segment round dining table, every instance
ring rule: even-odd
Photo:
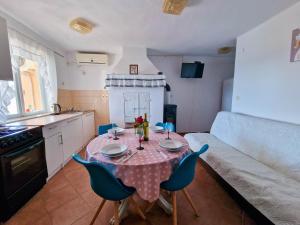
[[[87,159],[90,161],[96,161],[106,166],[112,173],[112,174],[118,178],[127,186],[135,188],[138,195],[144,200],[151,202],[156,201],[160,196],[160,183],[169,179],[173,170],[178,164],[182,158],[190,152],[187,142],[181,135],[171,132],[169,137],[173,140],[177,140],[185,144],[177,151],[169,151],[159,146],[159,141],[162,139],[166,139],[167,135],[166,133],[155,133],[150,130],[149,135],[149,141],[141,143],[145,150],[139,150],[135,149],[139,146],[138,138],[134,129],[125,129],[124,133],[118,136],[119,140],[115,140],[108,134],[100,135],[89,143],[87,146]],[[114,143],[125,144],[128,148],[127,152],[122,156],[115,158],[111,158],[103,155],[100,151],[105,145]]]
[[[99,162],[112,172],[113,175],[118,178],[127,186],[135,188],[137,193],[141,199],[145,200],[151,203],[149,206],[153,205],[157,201],[158,205],[168,214],[172,214],[172,207],[168,201],[160,194],[160,183],[169,179],[174,169],[179,164],[180,160],[186,156],[190,151],[187,142],[183,137],[176,133],[170,132],[170,139],[182,142],[183,146],[177,151],[169,151],[159,146],[160,139],[167,139],[167,133],[156,133],[150,130],[149,135],[149,141],[141,143],[145,150],[136,150],[139,145],[138,138],[134,129],[125,129],[124,133],[120,135],[118,140],[114,140],[110,134],[101,135],[92,140],[87,146],[86,151],[88,160]],[[127,153],[117,158],[110,158],[102,154],[100,150],[105,146],[114,143],[125,144],[128,148]],[[124,199],[119,206],[119,216],[120,220],[124,219],[127,215],[128,199]],[[110,219],[110,224],[114,225],[114,217]]]

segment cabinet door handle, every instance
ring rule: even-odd
[[[63,139],[62,135],[59,135],[59,144],[63,144]]]

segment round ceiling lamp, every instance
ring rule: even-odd
[[[232,52],[234,47],[231,47],[228,46],[224,47],[218,49],[218,54],[228,54]]]
[[[70,23],[70,27],[74,30],[82,34],[86,34],[91,32],[93,28],[93,24],[90,22],[82,18],[77,18],[73,20]]]

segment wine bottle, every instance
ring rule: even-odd
[[[149,123],[147,119],[147,113],[145,113],[144,116],[144,121],[143,125],[144,131],[144,141],[149,141]]]

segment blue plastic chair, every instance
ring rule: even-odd
[[[113,123],[113,124],[100,125],[98,128],[98,135],[102,135],[107,133],[109,129],[111,129],[115,127],[117,127],[117,125]]]
[[[164,128],[165,124],[161,122],[157,122],[155,125],[155,126],[159,126]]]
[[[161,183],[161,188],[168,191],[172,192],[173,215],[173,225],[177,225],[177,211],[176,204],[177,206],[176,199],[176,191],[182,190],[184,194],[184,195],[192,207],[196,215],[199,216],[199,214],[197,211],[196,207],[186,189],[187,186],[193,181],[195,173],[195,169],[198,157],[203,153],[207,151],[209,147],[206,143],[198,152],[195,152],[188,155],[182,159],[178,166],[174,171],[171,176],[167,181]]]
[[[89,162],[84,160],[77,154],[73,154],[73,159],[77,162],[83,165],[88,170],[90,177],[90,183],[93,190],[97,195],[102,197],[103,199],[99,207],[90,224],[91,225],[94,223],[97,217],[101,211],[104,205],[107,200],[114,201],[115,205],[115,224],[119,225],[119,201],[127,199],[131,201],[135,206],[140,216],[145,220],[145,216],[135,201],[131,196],[134,194],[135,190],[134,188],[125,186],[121,181],[113,176],[109,170],[99,163],[95,162]]]
[[[160,122],[159,122],[155,124],[157,125],[155,126],[159,126],[164,128],[165,129],[169,129],[171,133],[172,132],[175,132],[175,127],[173,123],[169,122],[164,123]]]

